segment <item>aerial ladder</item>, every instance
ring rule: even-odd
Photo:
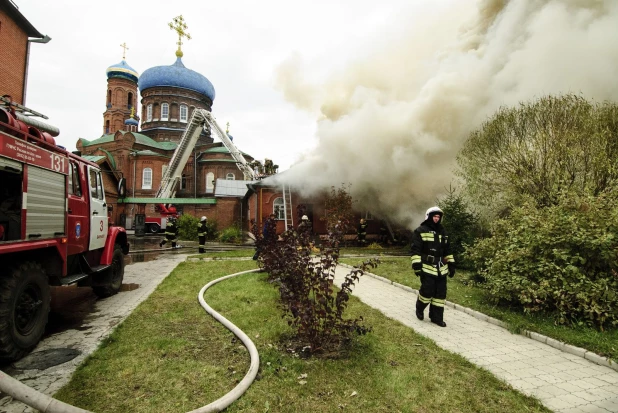
[[[156,195],[157,198],[174,198],[175,196],[178,184],[182,176],[182,172],[200,135],[204,129],[208,128],[216,133],[231,154],[238,167],[242,172],[245,180],[254,180],[255,178],[253,171],[244,157],[231,140],[228,135],[216,121],[212,113],[206,110],[195,108],[191,117],[178,145],[162,178],[161,184]]]

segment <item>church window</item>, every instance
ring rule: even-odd
[[[152,169],[150,168],[145,168],[143,169],[142,178],[142,189],[152,189]]]
[[[111,90],[108,90],[107,97],[107,107],[110,108],[111,108],[112,92]]]
[[[206,193],[213,193],[214,191],[214,173],[212,172],[208,172],[206,175]]]
[[[106,134],[110,133],[110,121],[108,120],[106,120],[105,125],[105,132]]]
[[[273,214],[275,214],[275,218],[281,220],[285,219],[284,210],[284,202],[282,197],[281,197],[274,199],[273,206]]]
[[[130,92],[128,94],[127,104],[128,108],[129,109],[133,108],[133,94],[134,93]]]
[[[149,104],[147,107],[146,120],[148,121],[152,121],[153,112],[153,108],[152,104]]]
[[[185,105],[180,105],[180,122],[182,122],[186,123],[188,120],[188,107]]]
[[[161,106],[161,121],[167,121],[169,118],[169,107],[168,103],[163,103]]]
[[[182,174],[182,176],[180,182],[180,189],[182,190],[186,189],[187,185],[187,179],[186,174]]]
[[[228,173],[226,176],[226,180],[235,180],[235,175],[232,173]]]

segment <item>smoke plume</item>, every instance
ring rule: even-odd
[[[308,82],[300,55],[293,56],[278,69],[278,85],[288,100],[300,108],[318,113],[317,148],[278,177],[301,189],[307,195],[342,184],[351,184],[350,190],[360,211],[366,209],[412,228],[427,208],[434,205],[451,184],[458,188],[454,173],[456,156],[467,136],[502,105],[510,106],[549,94],[576,93],[594,100],[617,100],[618,84],[615,80],[618,55],[618,0],[456,0],[448,9],[409,18],[411,28],[402,36],[376,48],[319,84]]]

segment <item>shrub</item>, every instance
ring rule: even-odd
[[[256,246],[260,252],[258,264],[269,273],[269,279],[279,287],[281,307],[289,325],[294,328],[304,354],[335,350],[341,345],[349,342],[355,334],[365,334],[372,329],[362,325],[362,317],[354,320],[344,318],[343,314],[348,302],[352,287],[366,268],[377,266],[378,260],[369,260],[347,274],[340,290],[335,293],[334,282],[335,271],[339,257],[339,246],[343,239],[343,232],[336,223],[330,230],[327,239],[320,247],[320,252],[316,258],[311,255],[313,248],[309,227],[285,231],[279,238],[275,237],[265,238],[254,221],[253,232],[256,236]],[[265,224],[269,230],[274,230],[274,221],[267,220]],[[305,211],[299,207],[299,218]]]
[[[225,229],[219,234],[218,238],[220,242],[227,243],[233,243],[237,244],[242,242],[242,231],[236,226],[232,226]]]
[[[491,230],[492,237],[480,241],[467,251],[480,275],[486,281],[485,285],[497,300],[521,305],[526,312],[554,312],[558,323],[589,324],[601,329],[609,325],[618,326],[618,267],[618,211],[614,206],[616,192],[610,190],[596,197],[562,194],[555,206],[540,208],[529,202],[512,210],[509,218],[495,221]]]
[[[177,221],[178,229],[178,233],[179,239],[188,240],[198,240],[198,230],[199,220],[200,219],[188,214],[184,214],[179,216]]]

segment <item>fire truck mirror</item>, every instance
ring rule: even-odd
[[[126,194],[126,180],[124,177],[119,180],[117,189],[118,195],[120,198],[124,198]]]

